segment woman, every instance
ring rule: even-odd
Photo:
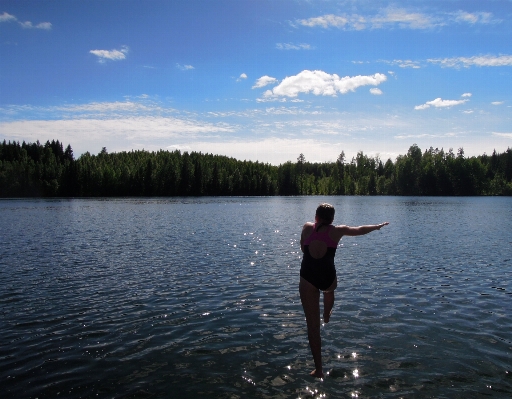
[[[320,307],[319,303],[320,291],[322,291],[324,304],[323,315],[324,322],[328,324],[334,303],[334,291],[337,286],[337,280],[334,259],[338,243],[344,235],[351,236],[365,235],[388,224],[387,222],[376,225],[367,225],[352,227],[344,225],[332,226],[335,210],[332,205],[324,203],[318,206],[315,216],[315,223],[307,222],[303,227],[301,237],[301,249],[304,254],[301,266],[299,290],[302,304],[306,318],[309,342],[316,368],[310,374],[315,377],[323,378],[321,351],[320,322]]]

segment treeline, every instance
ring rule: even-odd
[[[75,159],[70,144],[64,149],[63,144],[55,140],[44,143],[4,142],[0,144],[0,197],[99,197],[122,196],[251,196],[290,195],[429,195],[433,196],[512,195],[512,149],[508,148],[506,152],[466,158],[462,148],[455,154],[451,149],[447,152],[431,148],[423,152],[417,145],[411,146],[406,154],[398,157],[395,162],[389,159],[384,163],[378,158],[369,157],[361,152],[347,162],[343,150],[335,163],[309,163],[301,153],[295,162],[287,162],[278,166],[256,162],[238,160],[224,156],[193,152],[167,151],[150,152],[146,151],[134,151],[109,154],[105,148],[97,155],[86,153]]]

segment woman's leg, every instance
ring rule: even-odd
[[[306,319],[307,325],[309,343],[312,353],[315,365],[315,370],[310,374],[318,378],[323,378],[323,374],[321,354],[320,320],[320,308],[319,303],[320,291],[310,283],[301,277],[299,287],[300,296]]]
[[[323,318],[325,323],[329,322],[333,307],[335,298],[334,295],[334,291],[337,287],[337,279],[335,279],[331,286],[325,291],[323,293],[323,301],[324,305]]]

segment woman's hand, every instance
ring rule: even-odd
[[[385,222],[377,225],[377,230],[380,230],[380,228],[389,224],[389,222]]]

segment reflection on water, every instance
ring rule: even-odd
[[[508,198],[437,198],[301,197],[297,198],[231,198],[106,200],[0,201],[0,375],[3,397],[203,397],[236,398],[410,397],[421,398],[510,397],[512,393],[512,311],[511,221],[512,200]],[[313,367],[297,288],[300,257],[299,231],[321,200],[335,204],[337,223],[358,224],[391,221],[387,228],[364,237],[344,238],[339,249],[337,267],[339,280],[334,311],[330,323],[322,327],[324,363],[328,373],[322,382],[308,376]]]

